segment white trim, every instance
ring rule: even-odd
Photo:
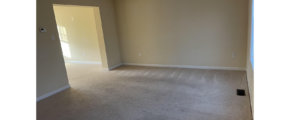
[[[119,64],[118,64],[112,67],[108,68],[103,68],[103,70],[109,71],[114,69],[124,64],[121,63]]]
[[[130,63],[123,63],[123,65],[129,65],[142,66],[146,66],[161,67],[168,67],[183,68],[187,68],[202,69],[212,69],[227,70],[234,70],[245,71],[246,69],[247,68],[235,67],[223,67],[207,66],[198,66],[182,65],[172,65],[156,64],[146,64]]]
[[[37,102],[43,99],[53,95],[64,90],[71,87],[69,86],[71,85],[68,85],[63,87],[48,93],[37,98]]]
[[[248,85],[247,83],[248,87],[248,91],[250,102],[251,109],[252,113],[252,118],[254,114],[254,112],[252,102],[253,102],[251,96],[251,91],[250,93],[251,90],[249,84],[248,71],[246,71],[247,77],[247,81]]]
[[[114,66],[109,68],[109,70],[115,69],[116,68],[122,65],[122,63],[121,63],[119,64],[118,64]]]
[[[101,62],[97,62],[83,61],[65,61],[65,63],[73,63],[86,64],[101,64]]]
[[[109,68],[109,70],[112,70],[122,65],[122,63],[118,64],[114,66]]]
[[[249,93],[248,91],[250,102],[252,114],[252,117],[254,117],[254,113],[253,104],[251,104],[255,101],[253,100],[252,102],[252,96],[253,92],[252,94],[251,91],[253,89],[250,88],[249,81],[249,77],[251,77],[251,75],[248,74],[250,74],[248,70],[249,69],[246,69],[247,81],[248,89]],[[254,76],[254,70],[251,63],[251,60],[247,61],[250,62],[250,68],[248,68],[252,70],[252,76],[253,78]]]

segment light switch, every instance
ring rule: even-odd
[[[40,32],[46,32],[46,28],[41,27],[40,30]]]
[[[53,35],[51,35],[51,39],[54,40],[55,40],[55,36]]]

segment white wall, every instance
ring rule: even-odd
[[[250,54],[251,55],[250,53],[251,49],[251,35],[252,29],[251,31],[252,22],[251,24],[252,16],[252,0],[249,0],[249,17],[248,22],[249,20],[248,29],[248,37],[247,44],[248,42],[247,47],[247,57],[246,61],[247,65],[246,69],[247,75],[248,84],[250,95],[251,104],[252,108],[252,112],[254,113],[254,72],[253,67],[251,63],[250,56],[251,58]]]
[[[248,6],[248,0],[115,0],[115,8],[122,60],[123,63],[159,64],[174,65],[210,66],[215,67],[235,67],[246,68],[247,46]],[[232,53],[236,53],[236,57],[231,57]],[[138,56],[140,52],[142,56]]]

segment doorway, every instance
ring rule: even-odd
[[[69,79],[71,77],[68,69],[74,68],[74,66],[78,66],[78,68],[90,66],[94,68],[98,68],[102,69],[102,66],[106,66],[106,61],[102,63],[102,52],[106,52],[101,48],[105,48],[101,37],[103,37],[102,29],[98,31],[98,24],[101,28],[100,23],[101,19],[100,18],[99,7],[82,6],[62,5],[55,5],[54,3],[53,7],[58,31],[59,38],[61,45],[64,60],[68,75]]]

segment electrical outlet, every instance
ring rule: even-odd
[[[85,51],[83,54],[84,55],[86,55]]]
[[[141,56],[141,53],[139,53],[139,56]]]
[[[232,53],[232,57],[235,57],[237,55],[234,53]]]

